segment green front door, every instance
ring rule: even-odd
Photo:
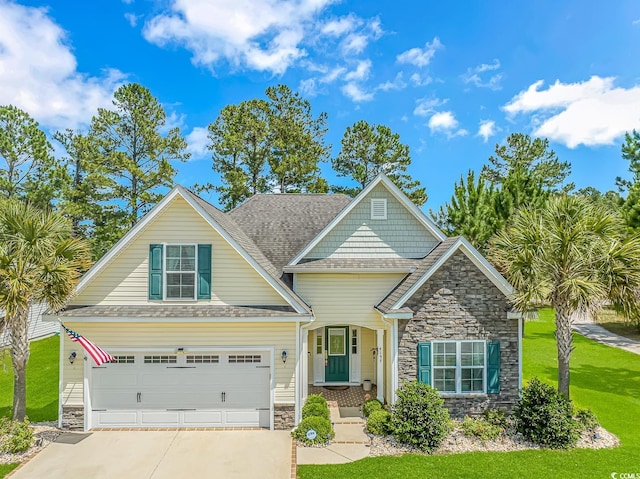
[[[349,382],[349,351],[348,344],[349,332],[349,327],[326,327],[326,340],[325,345],[326,351],[325,382]]]

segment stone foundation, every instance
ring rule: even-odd
[[[295,406],[290,404],[274,404],[274,429],[279,430],[288,430],[293,428],[295,424]]]
[[[480,340],[499,341],[501,354],[500,375],[500,394],[461,395],[454,397],[444,396],[446,406],[454,417],[460,417],[466,414],[478,414],[489,408],[498,408],[509,412],[518,399],[518,320],[506,318],[509,305],[505,296],[461,251],[457,251],[447,261],[405,304],[415,312],[413,320],[398,320],[398,357],[399,379],[417,380],[417,346],[419,342],[442,340]]]
[[[84,406],[63,406],[62,423],[62,428],[69,430],[84,430]]]

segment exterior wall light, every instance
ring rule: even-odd
[[[281,353],[281,358],[283,363],[287,363],[286,362],[288,355],[287,351],[285,350],[284,349]]]
[[[77,353],[74,351],[73,350],[68,358],[70,364],[73,364],[77,356]]]

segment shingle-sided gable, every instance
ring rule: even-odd
[[[408,209],[388,188],[383,182],[379,182],[365,196],[356,198],[357,204],[335,225],[320,240],[304,257],[308,259],[317,258],[420,258],[426,256],[440,241]],[[372,219],[372,200],[386,200],[386,219]]]
[[[212,296],[209,304],[276,305],[286,305],[287,301],[274,285],[275,279],[260,273],[250,262],[245,250],[244,255],[225,238],[215,230],[207,220],[187,201],[193,199],[184,190],[180,194],[176,194],[160,209],[154,212],[153,217],[123,243],[117,246],[117,252],[109,257],[92,276],[86,284],[81,284],[78,294],[71,303],[76,305],[99,304],[148,304],[148,269],[149,245],[161,243],[195,243],[212,245]]]

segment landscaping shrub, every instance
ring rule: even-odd
[[[362,407],[362,409],[364,417],[369,417],[371,413],[375,411],[381,410],[383,409],[383,405],[382,404],[379,400],[375,399],[372,399],[365,401]]]
[[[514,410],[514,415],[517,430],[526,438],[539,445],[552,448],[567,448],[575,445],[579,437],[579,424],[572,418],[573,406],[571,400],[551,386],[534,378],[522,389],[522,394]]]
[[[316,403],[322,404],[326,406],[327,406],[327,402],[325,398],[321,395],[317,394],[312,394],[306,397],[305,404]]]
[[[333,430],[331,422],[326,418],[315,416],[310,416],[302,420],[294,431],[292,431],[292,436],[296,439],[308,445],[315,444],[326,444],[333,436]],[[311,440],[307,439],[307,432],[312,428],[317,434],[315,439]]]
[[[418,447],[422,450],[430,452],[437,448],[449,431],[450,427],[449,411],[444,407],[444,401],[440,396],[437,390],[423,383],[404,381],[402,385],[397,391],[397,400],[393,408],[391,419],[391,431],[400,442]]]
[[[473,418],[466,416],[463,421],[462,426],[463,433],[467,436],[475,437],[483,441],[492,440],[496,439],[502,431],[503,427],[490,423],[488,420],[479,418]]]
[[[302,418],[313,417],[321,417],[330,420],[330,414],[328,406],[326,402],[322,403],[317,401],[308,402],[308,400],[302,408]]]
[[[507,419],[505,411],[498,409],[488,409],[483,412],[483,416],[484,420],[493,425],[505,429],[507,425]]]
[[[25,451],[33,444],[33,431],[27,418],[23,422],[11,420],[5,417],[4,417],[0,419],[0,452],[13,453],[17,453]]]
[[[372,434],[379,435],[385,435],[389,433],[390,420],[391,416],[389,412],[385,410],[381,409],[372,411],[368,418],[366,427],[368,432]]]
[[[599,422],[596,416],[590,409],[586,408],[587,409],[578,409],[575,414],[575,419],[578,423],[582,431],[591,431],[595,429],[600,426]]]

